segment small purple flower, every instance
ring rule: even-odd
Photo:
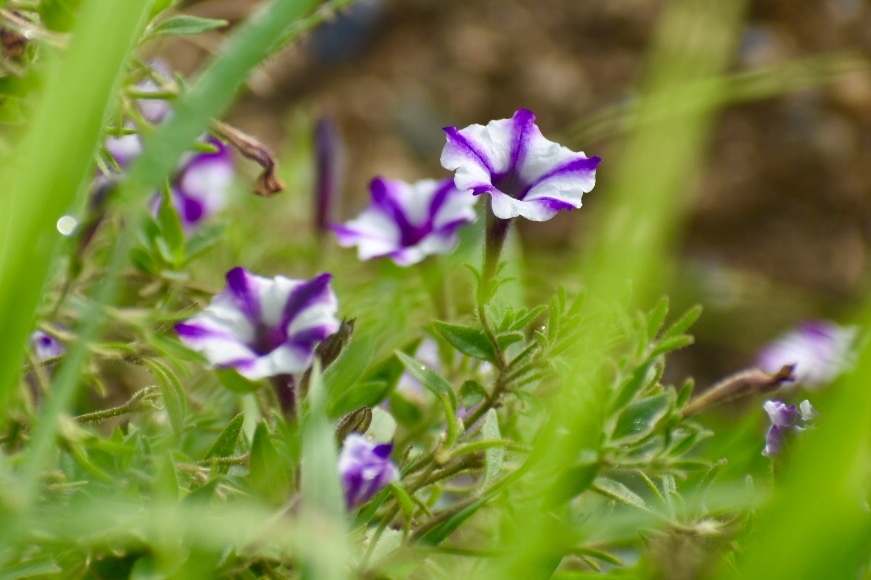
[[[401,266],[408,266],[419,262],[428,255],[446,253],[452,250],[458,242],[457,228],[476,219],[474,207],[476,199],[466,191],[459,191],[451,180],[423,180],[411,185],[401,181],[375,178],[370,185],[372,201],[366,210],[359,216],[343,225],[332,226],[342,247],[357,245],[359,259],[364,260],[379,257],[388,257]]]
[[[545,221],[554,217],[559,211],[580,208],[583,193],[589,192],[595,186],[595,171],[601,159],[597,157],[586,157],[584,153],[577,153],[544,138],[534,122],[535,116],[531,111],[520,109],[512,118],[492,121],[485,126],[475,124],[460,130],[455,127],[446,127],[447,141],[441,156],[441,163],[446,169],[455,171],[455,185],[461,190],[471,190],[475,195],[490,194],[493,214],[498,218],[505,219],[521,216],[534,221]]]
[[[795,329],[780,336],[761,350],[757,360],[757,366],[769,372],[775,372],[783,366],[789,364],[795,364],[796,384],[802,384],[810,388],[817,387],[828,383],[846,369],[849,363],[850,349],[856,334],[855,329],[841,327],[831,322],[820,320],[805,321]]]
[[[390,458],[393,444],[379,444],[360,434],[352,433],[346,437],[338,459],[338,471],[341,478],[345,494],[348,510],[359,506],[389,484],[399,479],[399,471]]]
[[[175,327],[180,339],[189,347],[204,354],[212,366],[220,368],[234,368],[243,376],[252,380],[275,376],[302,373],[312,364],[315,345],[339,330],[340,322],[336,316],[337,300],[330,286],[331,274],[322,274],[310,280],[295,280],[280,276],[269,278],[254,275],[238,266],[227,273],[227,288],[213,298],[209,306],[199,314]]]
[[[802,401],[797,409],[795,405],[787,405],[780,401],[774,400],[769,400],[764,403],[763,408],[770,418],[771,426],[766,435],[766,444],[762,454],[768,457],[773,457],[780,454],[786,442],[788,433],[804,431],[807,425],[817,414],[808,400]]]
[[[205,138],[205,142],[217,149],[212,152],[203,152],[190,155],[184,160],[173,183],[171,192],[173,204],[178,213],[184,228],[190,230],[222,209],[226,205],[228,191],[232,183],[235,171],[231,150],[217,138],[210,135]]]
[[[52,336],[40,330],[36,330],[30,336],[30,345],[37,361],[42,361],[63,355],[66,350],[62,343]]]

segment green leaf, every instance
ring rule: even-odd
[[[184,251],[185,237],[180,218],[172,203],[166,203],[169,198],[169,194],[164,194],[163,202],[160,205],[157,216],[158,223],[162,234],[161,238],[166,241],[172,259],[168,262],[175,265],[180,264],[183,257]]]
[[[339,356],[323,373],[322,380],[327,398],[326,408],[331,418],[335,419],[350,411],[365,405],[359,404],[352,408],[338,405],[341,400],[353,400],[354,391],[359,381],[364,375],[375,353],[375,347],[372,338],[360,336],[353,339],[345,347]]]
[[[216,458],[230,457],[234,454],[243,425],[244,421],[244,413],[240,413],[231,420],[222,431],[205,456],[205,460]],[[225,465],[217,466],[217,471],[221,473],[226,473],[230,467]]]
[[[486,390],[477,381],[471,380],[467,380],[461,385],[459,394],[460,400],[463,407],[469,409],[484,399],[487,395]]]
[[[395,354],[403,364],[410,374],[425,387],[432,392],[439,398],[446,397],[449,399],[455,412],[457,406],[457,402],[456,395],[450,383],[442,377],[430,369],[425,367],[421,363],[402,352],[397,350]]]
[[[177,501],[179,497],[179,487],[176,470],[171,456],[168,452],[161,463],[154,481],[154,496],[164,500]]]
[[[647,340],[650,341],[656,337],[660,330],[669,310],[669,301],[667,297],[662,297],[652,311],[647,315]]]
[[[553,496],[550,500],[551,505],[559,505],[576,497],[588,489],[595,479],[599,472],[600,468],[599,463],[595,457],[588,461],[583,461],[570,466],[561,473],[558,480],[553,489]]]
[[[155,359],[143,359],[143,363],[149,370],[157,381],[172,428],[176,436],[181,436],[183,432],[186,409],[185,396],[184,390],[174,373],[167,365]]]
[[[391,390],[391,386],[382,381],[367,381],[359,384],[348,390],[336,399],[330,402],[328,409],[328,416],[333,417],[340,417],[350,412],[363,407],[374,407],[387,398]]]
[[[226,223],[211,223],[201,227],[197,231],[185,244],[184,252],[185,256],[185,262],[188,262],[202,254],[222,240],[226,227]]]
[[[485,465],[484,486],[488,485],[494,481],[501,471],[505,453],[504,447],[494,447],[485,450]],[[499,427],[498,418],[495,409],[489,409],[485,415],[482,427],[482,440],[489,441],[497,441],[501,440],[501,435]]]
[[[405,371],[405,366],[392,354],[375,365],[367,372],[363,380],[366,381],[382,381],[389,385],[391,388],[395,386]],[[422,338],[418,337],[404,345],[400,350],[410,356],[414,355],[422,341]]]
[[[643,439],[655,429],[660,420],[667,416],[672,408],[674,401],[674,392],[669,390],[658,395],[642,399],[627,406],[619,416],[612,435],[612,439],[623,444]]]
[[[540,305],[528,311],[523,311],[519,312],[511,325],[510,325],[509,330],[518,331],[524,330],[528,324],[532,322],[548,309],[545,305]]]
[[[224,20],[183,15],[170,18],[161,22],[151,30],[146,32],[144,36],[143,41],[162,36],[197,35],[212,31],[227,25],[228,21]]]
[[[3,580],[14,580],[38,577],[47,577],[59,575],[63,573],[63,569],[50,557],[44,557],[21,562],[17,562],[10,567],[4,568],[0,571],[0,577]]]
[[[643,498],[631,490],[623,484],[610,478],[602,476],[595,479],[594,486],[598,492],[614,500],[627,505],[643,509],[647,509],[647,505]]]
[[[695,305],[685,313],[675,322],[670,326],[662,336],[663,340],[680,335],[690,328],[696,321],[702,313],[702,305]]]
[[[473,358],[493,362],[496,358],[496,354],[491,343],[484,332],[475,328],[435,321],[433,326],[439,334],[443,337],[455,348],[464,354]]]
[[[678,335],[665,338],[659,342],[650,355],[649,358],[653,359],[661,355],[690,345],[694,342],[694,338],[689,335]]]
[[[289,489],[289,481],[285,461],[280,455],[273,444],[265,422],[260,422],[256,428],[251,446],[248,481],[249,488],[259,497],[273,505],[279,505],[286,500]]]
[[[621,409],[636,397],[637,394],[641,392],[657,379],[658,372],[654,367],[655,362],[652,358],[645,363],[638,367],[634,371],[623,384],[615,395],[610,407],[611,412],[615,412]]]
[[[215,373],[220,383],[231,392],[242,395],[251,393],[257,390],[260,385],[241,376],[235,370],[229,369],[215,369]]]

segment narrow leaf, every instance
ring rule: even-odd
[[[430,369],[425,367],[421,363],[402,352],[397,350],[395,354],[412,376],[416,379],[425,387],[436,395],[440,397],[444,395],[448,397],[455,411],[457,406],[457,402],[456,395],[450,383],[442,377]]]
[[[494,481],[501,471],[505,453],[504,447],[494,447],[485,450],[485,466],[484,485],[488,485]],[[495,409],[489,409],[485,415],[482,427],[482,438],[486,441],[496,441],[501,440],[501,435],[499,427],[498,418]]]
[[[144,363],[157,381],[172,428],[176,436],[182,436],[186,410],[184,390],[174,373],[167,365],[155,359],[144,359]]]
[[[496,359],[496,355],[492,345],[484,332],[475,328],[435,321],[433,324],[434,328],[455,348],[464,354],[473,358],[492,362]]]
[[[229,23],[225,20],[182,15],[170,18],[161,22],[152,30],[146,33],[144,40],[148,40],[154,38],[162,36],[195,35],[202,34],[225,26]]]
[[[204,459],[220,458],[232,456],[235,450],[244,421],[244,413],[240,413],[230,421],[220,434],[206,455]],[[229,466],[219,466],[218,471],[225,474],[228,470]]]

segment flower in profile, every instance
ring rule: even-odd
[[[773,372],[787,364],[795,365],[796,384],[803,384],[811,389],[829,383],[848,367],[851,347],[856,335],[855,328],[846,328],[825,320],[811,320],[801,324],[795,329],[782,335],[763,348],[758,355],[757,365],[766,371]]]
[[[227,195],[234,176],[234,164],[230,148],[212,135],[205,137],[205,142],[215,148],[215,151],[191,154],[184,160],[172,185],[171,194],[173,205],[178,213],[184,228],[190,230],[211,217],[226,205]]]
[[[336,316],[337,300],[330,286],[331,274],[322,274],[310,280],[295,280],[280,276],[268,278],[252,274],[238,266],[226,274],[227,288],[213,298],[209,306],[191,319],[176,325],[175,329],[182,341],[193,350],[203,353],[212,366],[220,368],[234,368],[243,376],[251,380],[282,375],[290,375],[304,372],[313,360],[315,346],[338,330],[341,323]]]
[[[797,409],[795,405],[788,405],[778,400],[769,400],[764,403],[763,408],[769,416],[771,426],[766,435],[766,444],[762,454],[768,457],[773,457],[779,455],[787,442],[787,437],[790,432],[799,432],[804,431],[810,421],[815,417],[817,413],[808,400],[802,401]]]
[[[592,190],[595,184],[595,170],[602,159],[575,152],[544,138],[534,122],[536,116],[530,111],[522,109],[516,112],[512,118],[492,121],[485,126],[475,124],[463,129],[452,127],[444,128],[448,139],[441,156],[441,163],[446,169],[455,171],[455,185],[461,190],[471,190],[475,195],[490,194],[493,214],[498,218],[505,219],[521,216],[534,221],[547,221],[560,211],[580,208],[583,194]]]
[[[66,350],[63,344],[54,337],[45,332],[40,330],[35,330],[30,336],[30,345],[37,361],[42,361],[58,357],[65,353]]]
[[[457,189],[452,180],[423,180],[411,185],[401,181],[375,178],[370,185],[372,200],[369,206],[356,218],[342,225],[332,226],[342,247],[358,246],[358,255],[361,260],[387,256],[400,266],[408,266],[419,262],[428,255],[446,253],[452,250],[458,242],[457,230],[461,226],[475,220],[476,216],[473,206],[477,200],[468,192]]]
[[[389,484],[399,478],[399,471],[390,458],[393,444],[380,444],[369,440],[366,436],[353,433],[346,437],[338,459],[338,471],[343,485],[347,508],[351,509],[360,505],[366,501]]]
[[[341,136],[335,122],[326,117],[319,120],[315,129],[315,177],[314,222],[316,233],[320,235],[327,231],[335,213],[342,187],[342,180],[344,169],[344,154]]]

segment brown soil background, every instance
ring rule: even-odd
[[[375,175],[412,179],[445,174],[438,164],[443,126],[479,123],[510,116],[518,107],[533,109],[544,134],[556,140],[569,125],[635,94],[662,4],[659,0],[361,0],[352,10],[269,63],[253,77],[248,94],[234,107],[228,119],[282,151],[301,125],[287,121],[297,115],[311,120],[325,114],[337,121],[345,142],[347,171],[340,217],[350,217],[365,205],[366,184]],[[865,71],[798,93],[725,108],[716,117],[712,145],[694,187],[693,205],[677,248],[680,269],[670,292],[676,309],[699,302],[706,310],[696,328],[697,344],[676,357],[673,375],[694,374],[701,384],[752,363],[757,347],[803,318],[823,317],[846,322],[869,289],[869,243],[871,224],[871,78]],[[865,56],[871,48],[871,10],[859,0],[764,0],[751,3],[729,71],[740,71],[849,48]],[[561,258],[584,249],[584,233],[607,192],[608,153],[615,148],[616,137],[583,144],[583,151],[605,158],[599,173],[600,186],[585,197],[585,209],[543,224],[523,224],[521,234],[533,289],[550,291],[549,270],[560,268]],[[253,6],[242,0],[211,0],[186,5],[184,12],[236,20]],[[219,38],[206,36],[195,49],[182,45],[168,52],[172,66],[191,71]]]

